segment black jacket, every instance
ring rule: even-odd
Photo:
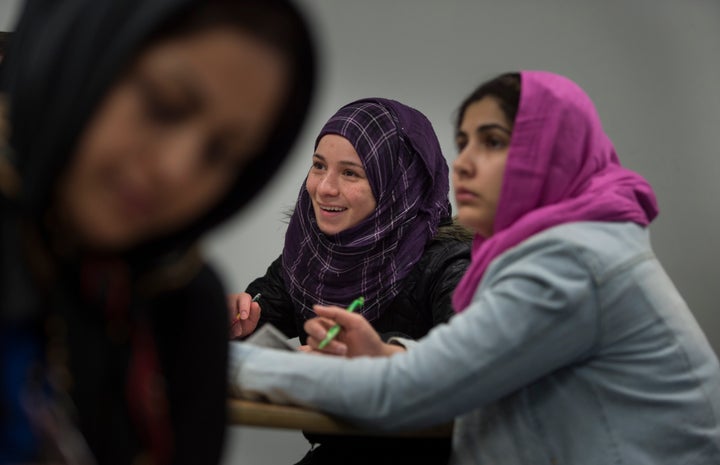
[[[403,282],[401,291],[377,320],[370,323],[386,342],[393,335],[417,340],[425,335],[433,326],[447,321],[454,313],[451,306],[451,295],[470,262],[471,239],[468,232],[456,225],[442,226],[434,239],[426,246],[423,256]],[[269,322],[279,329],[289,338],[298,337],[303,344],[307,336],[303,328],[304,320],[301,314],[295,311],[291,298],[286,290],[282,274],[282,257],[278,257],[269,267],[265,275],[253,281],[245,291],[252,295],[262,293],[259,302],[262,311],[258,326]]]

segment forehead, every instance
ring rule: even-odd
[[[355,148],[347,138],[337,134],[325,134],[319,141],[315,153],[324,157],[345,157],[359,160],[359,156]]]
[[[487,96],[468,105],[464,112],[460,127],[461,131],[468,133],[475,130],[478,126],[486,124],[500,124],[504,127],[508,128],[511,126],[501,108],[498,100],[495,97]]]
[[[228,28],[216,28],[181,38],[166,40],[147,49],[138,62],[138,69],[142,72],[148,72],[160,80],[192,92],[201,101],[205,115],[216,123],[231,127],[253,126],[266,123],[274,114],[285,97],[289,79],[289,65],[280,52],[258,39],[241,31]]]

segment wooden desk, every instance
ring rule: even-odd
[[[447,424],[415,431],[394,432],[390,433],[362,429],[323,413],[316,411],[294,406],[287,406],[246,400],[230,399],[228,403],[229,410],[228,417],[230,424],[239,425],[287,429],[296,429],[316,433],[346,435],[377,436],[418,437],[449,437],[452,433],[452,424]]]

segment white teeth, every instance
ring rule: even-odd
[[[332,212],[338,212],[346,210],[344,209],[346,208],[338,207],[321,207],[322,210]]]

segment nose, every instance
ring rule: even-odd
[[[454,160],[452,165],[453,169],[453,174],[460,179],[471,177],[474,175],[474,166],[471,159],[468,148],[467,147],[460,151],[460,152],[455,160]]]
[[[155,181],[166,187],[179,187],[186,186],[188,182],[192,182],[193,177],[198,174],[199,162],[203,148],[202,137],[191,130],[187,130],[170,135],[158,142],[153,158]]]
[[[330,197],[339,195],[338,179],[336,175],[332,173],[328,172],[323,177],[320,181],[317,187],[317,193],[322,196],[326,196]]]

